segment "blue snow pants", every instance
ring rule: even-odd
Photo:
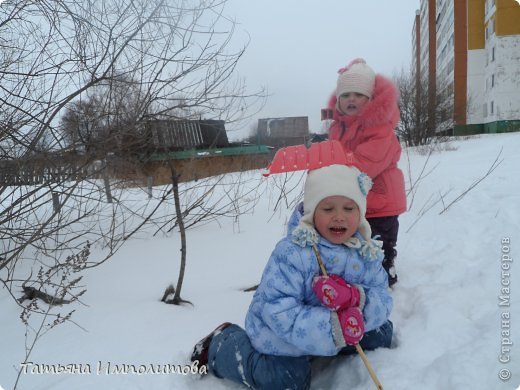
[[[245,331],[237,325],[231,325],[213,338],[209,347],[208,362],[209,371],[219,378],[224,378],[241,383],[253,389],[267,389],[271,390],[282,389],[309,389],[311,381],[311,366],[312,356],[295,357],[268,355],[257,352],[253,347]],[[363,349],[371,350],[381,347],[390,347],[394,325],[388,321],[379,328],[366,333],[360,343]],[[340,351],[341,356],[356,353],[355,346],[348,346]]]

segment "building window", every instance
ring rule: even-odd
[[[492,74],[491,83],[491,87],[492,89],[495,85],[495,76],[496,75]]]
[[[494,101],[491,101],[490,104],[490,114],[493,115],[494,113]]]
[[[493,47],[492,50],[492,61],[496,60],[495,59],[495,47]]]

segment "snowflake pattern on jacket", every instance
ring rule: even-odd
[[[286,356],[332,356],[337,354],[341,348],[334,340],[331,322],[331,311],[322,306],[312,290],[312,278],[320,273],[319,267],[311,245],[302,246],[293,240],[292,234],[303,214],[303,204],[299,204],[293,213],[288,224],[288,234],[276,245],[264,270],[260,284],[254,295],[246,317],[245,328],[254,348],[261,353]],[[382,252],[375,261],[365,258],[359,249],[333,244],[319,235],[317,246],[328,273],[340,275],[348,282],[362,287],[367,298],[363,310],[366,331],[374,330],[387,321],[392,308],[392,299],[389,294],[387,276],[381,263],[383,257]],[[360,234],[356,233],[358,239],[363,240]]]

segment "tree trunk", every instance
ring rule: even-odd
[[[111,190],[110,183],[107,171],[107,161],[105,160],[104,162],[102,174],[105,188],[106,199],[107,203],[112,203],[113,201]]]
[[[179,191],[178,186],[180,174],[178,174],[173,164],[170,164],[171,171],[172,175],[173,191],[176,215],[177,223],[178,224],[181,238],[181,259],[177,285],[172,303],[177,305],[185,301],[180,297],[185,270],[186,260],[186,237],[184,223],[180,204]]]

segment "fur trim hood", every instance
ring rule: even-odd
[[[375,80],[375,85],[372,99],[366,105],[357,117],[354,117],[354,122],[357,122],[357,126],[369,131],[375,128],[379,133],[381,125],[389,131],[393,131],[400,118],[399,109],[396,103],[398,100],[399,94],[396,85],[389,79],[377,73]],[[328,102],[327,108],[334,110],[333,119],[338,122],[347,122],[349,117],[340,113],[337,109],[337,98],[334,90]]]

